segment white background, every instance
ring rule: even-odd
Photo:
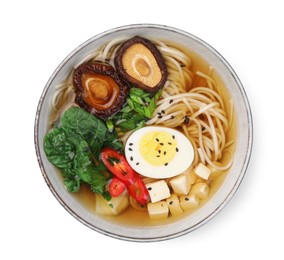
[[[260,257],[272,259],[283,259],[284,203],[283,189],[284,175],[283,131],[284,45],[283,28],[284,18],[282,1],[217,1],[149,1],[145,0],[127,1],[84,1],[37,1],[27,0],[23,1],[0,1],[0,86],[1,90],[0,111],[1,115],[0,140],[1,161],[0,194],[0,259],[99,259],[165,259],[256,259]],[[168,25],[185,30],[203,39],[220,52],[232,66],[242,81],[250,101],[254,122],[254,148],[249,168],[245,177],[235,196],[229,203],[214,219],[194,232],[179,238],[163,242],[149,243],[138,243],[122,241],[102,235],[86,227],[70,215],[57,201],[49,190],[41,174],[36,158],[34,146],[34,119],[39,98],[48,78],[63,59],[77,46],[93,36],[111,28],[132,23],[155,23]]]

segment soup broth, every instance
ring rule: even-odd
[[[203,58],[198,55],[185,46],[176,46],[175,44],[167,42],[167,44],[181,51],[188,56],[191,61],[190,67],[191,77],[188,81],[187,92],[196,87],[202,87],[209,88],[208,81],[205,76],[208,75],[213,79],[224,104],[227,115],[229,117],[229,125],[226,131],[226,144],[228,144],[222,156],[219,160],[220,163],[225,164],[232,160],[232,155],[234,152],[235,147],[234,140],[235,142],[237,128],[230,96],[220,77]],[[210,200],[218,190],[222,184],[230,168],[221,171],[219,170],[214,171],[207,182],[209,187],[209,194],[208,198],[201,200],[198,208],[186,211],[184,213],[177,216],[171,216],[165,219],[159,220],[151,220],[148,213],[146,205],[144,210],[138,211],[129,205],[123,212],[115,216],[102,216],[105,220],[129,226],[149,226],[166,224],[188,216],[193,212],[197,210]],[[55,121],[58,119],[64,110],[74,104],[74,93],[72,89],[72,81],[70,77],[62,84],[65,86],[70,86],[67,92],[64,94],[65,96],[58,97],[56,105],[51,114],[51,126],[53,126]],[[77,193],[73,193],[74,199],[77,200],[93,214],[96,214],[96,198],[95,193],[91,191],[88,185],[81,185],[80,189]],[[177,126],[176,129],[183,132],[182,126]],[[123,139],[123,133],[120,133],[121,138]],[[96,50],[94,56],[97,58]],[[108,61],[112,64],[112,59]]]

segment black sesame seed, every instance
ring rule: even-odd
[[[170,119],[174,119],[175,118],[173,114]]]
[[[132,148],[127,149],[130,151],[133,151]]]
[[[168,164],[169,163],[165,163],[164,166],[167,166]]]
[[[179,152],[179,150],[176,146],[176,152]]]
[[[162,117],[162,115],[159,115],[158,118],[161,119]]]
[[[165,111],[163,110],[160,111],[162,112],[160,113],[165,114]]]
[[[132,146],[133,144],[134,143],[129,143],[129,146]]]
[[[171,201],[170,200],[169,205],[172,205],[173,203],[173,201]]]
[[[189,201],[189,197],[188,199],[186,196],[185,201]]]
[[[160,157],[160,155],[156,155],[156,157]]]
[[[149,190],[149,191],[153,189],[150,187],[148,187],[147,190]]]
[[[173,100],[172,98],[169,102],[170,105],[173,101]]]
[[[159,115],[161,115],[161,112],[156,113]]]
[[[172,135],[172,138],[175,139],[175,135]]]
[[[190,118],[186,115],[184,118],[184,122],[185,124],[189,124],[190,120]]]
[[[131,155],[130,160],[133,161],[133,157]]]
[[[170,145],[172,145],[172,143],[170,142],[167,143]]]
[[[202,131],[203,131],[207,128],[204,127],[202,127]]]
[[[161,152],[161,150],[158,150],[159,155]]]
[[[154,139],[158,142],[159,142],[159,139],[157,138]]]
[[[166,155],[166,151],[165,150],[163,154]]]
[[[165,144],[161,142],[162,143],[158,143],[162,146]]]
[[[139,165],[139,162],[137,162],[136,165]]]

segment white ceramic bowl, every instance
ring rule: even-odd
[[[125,240],[136,241],[157,241],[169,239],[183,235],[192,231],[199,227],[211,219],[225,206],[235,193],[242,180],[247,168],[252,148],[252,120],[251,113],[247,97],[240,81],[237,75],[225,59],[214,49],[209,45],[200,39],[184,31],[174,28],[166,26],[149,24],[139,24],[120,27],[107,31],[92,38],[82,44],[64,59],[51,76],[44,89],[38,105],[35,122],[35,146],[39,164],[44,178],[52,193],[65,209],[77,219],[87,226],[99,232],[109,236]],[[193,213],[173,223],[149,227],[130,226],[109,222],[102,217],[92,213],[83,205],[70,193],[65,189],[60,175],[48,161],[43,150],[43,140],[48,128],[48,116],[50,109],[51,99],[54,92],[54,87],[64,79],[69,71],[84,57],[98,47],[117,37],[124,36],[133,36],[138,35],[144,37],[154,37],[168,39],[184,46],[190,46],[191,49],[213,66],[215,70],[225,84],[235,104],[235,111],[237,118],[237,138],[236,151],[234,155],[234,162],[224,181],[212,198],[199,209]]]

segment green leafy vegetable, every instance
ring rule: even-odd
[[[151,118],[152,115],[156,107],[156,102],[160,95],[159,91],[156,95],[152,96],[152,94],[145,92],[142,89],[138,88],[132,88],[129,93],[129,97],[127,100],[128,105],[135,111],[140,115],[142,115],[147,118]]]
[[[44,147],[45,153],[49,161],[54,165],[60,169],[62,174],[64,178],[64,183],[67,189],[72,192],[77,192],[80,187],[80,179],[75,170],[74,169],[74,160],[76,153],[76,146],[82,141],[81,136],[69,130],[60,127],[52,130],[45,136],[44,141]]]
[[[85,140],[86,140],[92,151],[96,155],[98,155],[102,147],[105,137],[107,130],[106,126],[103,121],[99,119],[82,109],[78,107],[72,107],[65,112],[61,120],[62,127],[68,129],[72,130],[72,131],[77,133]]]
[[[103,144],[103,147],[109,147],[119,151],[122,153],[123,153],[123,147],[124,149],[122,142],[118,140],[118,137],[116,131],[111,131],[113,132],[107,132],[106,137],[105,135],[105,140]]]
[[[123,147],[118,139],[115,131],[109,132],[104,122],[80,108],[76,107],[72,107],[65,112],[62,117],[58,128],[52,130],[44,137],[44,147],[45,153],[49,161],[57,167],[59,168],[64,178],[64,183],[67,189],[71,192],[77,192],[80,188],[81,183],[86,183],[90,185],[92,191],[103,195],[104,197],[109,198],[109,194],[105,190],[107,179],[103,173],[107,171],[103,164],[98,162],[98,156],[101,150],[105,146],[110,147],[122,151]]]
[[[144,126],[146,121],[151,118],[153,113],[156,108],[156,102],[160,96],[160,92],[157,92],[154,96],[151,94],[143,91],[142,89],[134,87],[130,89],[129,95],[127,99],[126,105],[115,115],[107,121],[107,126],[110,132],[115,127],[120,128],[124,132],[131,130],[140,128]]]
[[[75,154],[76,145],[80,144],[81,138],[78,134],[68,130],[66,130],[63,128],[55,128],[45,136],[44,143],[44,147],[45,153],[49,161],[53,164],[59,168],[71,168]]]
[[[106,183],[106,177],[100,173],[98,169],[95,166],[92,160],[92,154],[87,142],[83,141],[77,146],[76,150],[76,154],[74,158],[74,169],[75,171],[78,175],[80,179],[86,183],[90,184],[91,186],[92,191],[101,194],[104,192],[104,188]]]
[[[73,192],[78,192],[80,188],[81,182],[78,176],[77,175],[73,176],[72,175],[70,176],[65,176],[64,180],[64,184],[68,191]]]

